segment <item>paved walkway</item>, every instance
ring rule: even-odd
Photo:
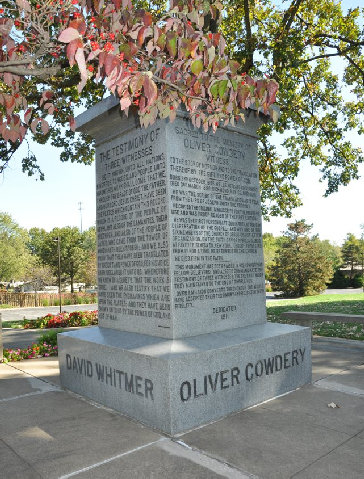
[[[327,289],[322,293],[323,295],[342,294],[359,294],[364,292],[362,288],[348,288],[344,289]],[[268,300],[287,299],[295,300],[298,298],[285,298],[279,297],[280,293],[276,292],[272,291],[274,292],[267,292],[266,295],[266,299]]]
[[[2,331],[3,348],[9,349],[24,348],[29,347],[32,343],[36,343],[41,335],[51,330],[52,329],[18,329],[4,328]],[[75,330],[80,328],[62,328],[63,331]]]
[[[58,314],[60,310],[59,306],[50,306],[48,307],[42,307],[20,308],[12,308],[0,309],[0,312],[2,317],[2,321],[14,321],[26,319],[35,319],[43,316],[50,313],[53,314]],[[79,311],[90,311],[95,310],[99,307],[97,304],[84,304],[80,305],[72,305],[62,306],[62,311],[68,312]]]
[[[314,338],[313,346],[313,383],[289,394],[174,438],[168,437],[123,416],[60,388],[58,364],[53,357],[0,365],[0,476],[4,478],[21,479],[112,479],[116,478],[135,479],[169,479],[175,477],[182,479],[209,479],[220,478],[243,479],[253,478],[270,479],[362,479],[364,475],[364,343]]]

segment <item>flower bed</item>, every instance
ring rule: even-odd
[[[55,315],[49,314],[43,317],[38,318],[35,320],[30,320],[24,319],[23,324],[24,329],[37,329],[70,327],[74,327],[94,325],[98,324],[98,310],[94,311],[76,311],[69,313],[66,312]]]
[[[34,343],[26,348],[22,349],[4,349],[3,354],[3,362],[20,361],[26,359],[34,359],[43,357],[58,356],[58,349],[57,345],[53,345],[48,343],[44,341],[36,344]]]

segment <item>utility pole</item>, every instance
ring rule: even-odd
[[[80,202],[78,203],[79,207],[80,208],[78,208],[80,212],[80,230],[81,234],[83,232],[82,223],[82,202]]]
[[[59,301],[60,313],[62,313],[62,303],[61,284],[61,261],[60,242],[60,236],[58,235],[56,239],[53,240],[53,241],[58,243],[58,249],[57,247],[58,253],[58,283],[59,297]]]
[[[360,226],[362,230],[360,241],[360,246],[361,264],[361,270],[362,278],[361,276],[362,284],[362,289],[364,293],[364,224],[361,224]]]

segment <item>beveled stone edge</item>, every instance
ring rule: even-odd
[[[62,338],[84,341],[92,344],[109,347],[114,349],[147,356],[157,359],[169,361],[212,351],[236,347],[246,343],[260,342],[270,338],[286,335],[297,334],[308,337],[311,344],[311,335],[310,328],[293,325],[274,323],[266,323],[248,326],[210,333],[179,339],[169,339],[143,334],[96,326],[82,330],[60,333]],[[103,341],[101,336],[104,331],[108,336]],[[264,333],[259,335],[259,330]]]

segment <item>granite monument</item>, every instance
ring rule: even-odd
[[[78,129],[92,136],[96,143],[96,180],[98,255],[99,326],[61,334],[59,338],[59,355],[62,385],[67,388],[172,435],[212,421],[231,413],[287,392],[311,381],[311,343],[310,328],[268,323],[266,319],[264,266],[263,260],[256,131],[262,119],[252,110],[245,122],[236,127],[220,127],[215,134],[194,128],[185,113],[179,112],[174,122],[159,120],[147,129],[139,127],[137,115],[123,116],[115,99],[110,97],[78,117]]]

